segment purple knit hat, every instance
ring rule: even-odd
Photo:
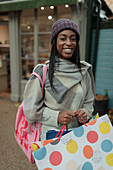
[[[51,32],[51,45],[53,41],[53,40],[58,34],[60,32],[66,29],[70,29],[74,31],[77,35],[77,39],[79,42],[80,36],[80,35],[77,24],[73,21],[69,19],[67,19],[63,18],[65,19],[60,19],[53,23],[52,29]]]

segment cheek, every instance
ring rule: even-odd
[[[76,43],[73,44],[74,50],[76,50],[76,45],[77,47]]]
[[[57,46],[57,51],[60,51],[62,48],[63,44],[59,42],[57,42],[56,48]]]
[[[76,49],[76,44],[78,43],[74,42],[73,45]]]

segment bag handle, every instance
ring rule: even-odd
[[[55,138],[56,138],[59,136],[58,140],[57,138],[57,144],[58,143],[65,129],[67,125],[65,123],[65,126],[64,124],[58,133]],[[60,133],[60,137],[59,135]]]
[[[58,133],[55,138],[57,138],[58,137],[58,139],[57,139],[57,144],[58,143],[65,129],[65,128],[68,128],[68,125],[64,124]],[[86,123],[83,123],[83,125],[87,126],[87,124]],[[59,135],[60,134],[60,136]],[[59,137],[58,136],[59,136]]]

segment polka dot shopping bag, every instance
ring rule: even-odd
[[[83,125],[77,128],[65,135],[61,137],[60,141],[57,144],[57,139],[50,139],[49,141],[35,142],[35,146],[40,149],[33,152],[33,154],[38,170],[91,170],[113,170],[113,128],[107,115],[103,116],[88,123],[87,122],[87,126]]]

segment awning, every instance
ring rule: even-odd
[[[74,4],[78,1],[76,0],[3,0],[5,1],[1,0],[0,1],[0,12],[16,11],[18,10],[29,9],[36,8],[42,6],[49,6],[53,5],[54,6],[66,4]]]

